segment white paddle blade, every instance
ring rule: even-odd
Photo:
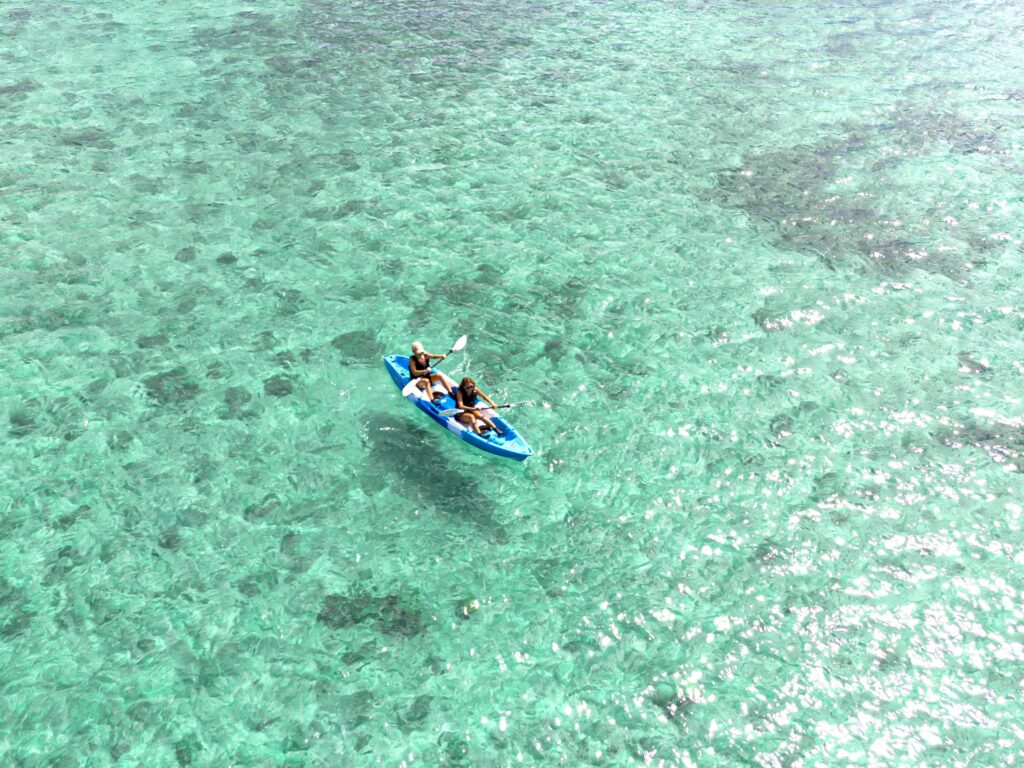
[[[453,409],[448,409],[440,411],[438,415],[442,417],[448,417],[453,416],[459,413],[458,407]]]
[[[413,379],[402,389],[401,394],[404,397],[408,397],[417,392],[419,379]]]
[[[459,351],[463,349],[466,345],[468,339],[468,335],[463,335],[455,342],[451,349],[451,352]]]

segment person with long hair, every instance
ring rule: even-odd
[[[477,405],[480,400],[486,401],[491,407],[495,407],[495,403],[483,392],[477,389],[475,381],[468,376],[463,378],[453,394],[457,406],[462,412],[455,416],[459,421],[472,427],[476,434],[481,435],[488,430],[493,430],[499,435],[505,434],[494,422],[485,415],[484,410]]]

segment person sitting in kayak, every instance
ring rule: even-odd
[[[485,430],[490,429],[503,436],[504,431],[500,429],[488,418],[484,415],[483,410],[476,409],[479,399],[486,401],[491,407],[495,407],[495,403],[484,393],[476,388],[476,382],[471,377],[464,377],[454,392],[455,406],[464,411],[456,416],[460,422],[471,426],[477,435],[482,435]]]
[[[430,365],[430,359],[436,359],[441,360],[445,359],[447,355],[439,355],[426,352],[422,344],[418,341],[414,341],[412,345],[412,355],[409,359],[409,371],[411,379],[419,379],[417,386],[429,398],[434,401],[442,398],[445,393],[433,393],[432,386],[439,383],[447,393],[454,398],[454,393],[450,390],[444,377],[440,374],[432,371]]]

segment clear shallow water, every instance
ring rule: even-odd
[[[542,765],[1007,765],[1023,758],[1021,617],[1024,305],[1021,279],[1024,17],[1014,3],[850,3],[769,8],[747,3],[618,3],[509,6],[502,4],[103,5],[7,4],[0,13],[0,199],[3,465],[0,481],[0,676],[4,762],[33,765]],[[419,338],[438,353],[464,332],[472,342],[450,371],[470,371],[494,395],[549,403],[514,415],[538,454],[523,466],[486,459],[443,434],[397,397],[378,358]]]

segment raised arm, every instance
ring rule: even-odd
[[[492,408],[497,406],[496,405],[493,400],[482,391],[477,388],[477,394],[484,400],[489,403]]]

